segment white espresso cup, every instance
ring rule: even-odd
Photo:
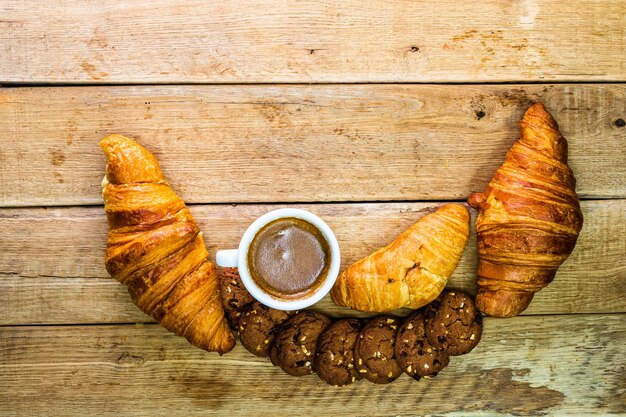
[[[318,302],[330,291],[336,280],[339,273],[340,263],[340,252],[338,243],[334,234],[328,225],[317,216],[305,210],[292,208],[284,208],[271,211],[256,219],[248,228],[242,236],[238,249],[221,250],[216,253],[216,263],[222,267],[237,267],[243,284],[249,293],[258,301],[271,308],[282,310],[301,310]],[[269,294],[257,285],[251,276],[248,261],[248,254],[250,245],[257,234],[263,227],[274,221],[283,218],[295,218],[303,220],[309,223],[319,230],[329,245],[330,253],[330,265],[328,271],[321,284],[311,294],[304,294],[304,298],[288,299],[281,299]]]

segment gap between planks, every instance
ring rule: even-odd
[[[254,85],[263,86],[285,86],[302,85],[303,83],[298,81],[272,82],[208,82],[204,81],[192,82],[144,82],[120,83],[112,82],[108,83],[96,82],[81,83],[77,82],[14,82],[6,81],[0,84],[0,88],[20,88],[79,87],[122,87],[143,86],[147,87],[174,86],[250,86]],[[332,86],[345,85],[350,86],[373,85],[414,85],[437,86],[471,86],[524,85],[543,85],[547,84],[554,85],[592,85],[613,84],[617,85],[626,84],[625,80],[616,79],[612,80],[585,80],[563,81],[547,81],[543,80],[529,81],[493,81],[477,82],[473,81],[443,82],[413,81],[384,81],[376,82],[358,81],[352,82],[348,81],[334,82],[315,81],[304,83],[308,86]]]
[[[204,206],[251,206],[259,204],[277,206],[305,205],[314,206],[328,204],[392,204],[396,203],[401,204],[438,204],[436,203],[448,204],[457,203],[462,204],[466,204],[467,198],[460,198],[458,199],[438,199],[437,201],[421,200],[375,200],[343,201],[270,201],[261,203],[246,201],[232,201],[199,203],[186,203],[187,207]],[[88,208],[97,208],[104,209],[103,203],[93,203],[62,205],[17,206],[0,206],[0,210],[17,210],[26,208],[39,209],[70,209],[83,207]],[[603,198],[593,198],[585,197],[579,198],[579,201],[609,201],[626,199],[621,196],[610,196]]]

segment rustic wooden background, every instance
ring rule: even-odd
[[[560,416],[626,416],[626,0],[387,1],[148,1],[0,0],[0,416],[150,415],[303,416],[307,415]],[[531,102],[542,100],[557,119],[570,144],[570,163],[577,178],[585,222],[577,247],[549,287],[538,294],[523,316],[506,320],[486,319],[483,341],[471,354],[456,358],[435,380],[416,382],[405,376],[384,387],[362,381],[345,388],[328,387],[314,376],[293,378],[239,347],[222,357],[199,350],[153,323],[133,305],[123,286],[108,277],[103,264],[107,228],[99,189],[105,162],[97,141],[113,131],[135,137],[156,154],[175,190],[183,196],[201,225],[212,257],[217,248],[233,247],[251,220],[275,206],[301,206],[319,214],[333,227],[341,245],[344,265],[368,254],[444,201],[463,201],[470,192],[483,190],[517,134],[516,122]],[[476,252],[474,235],[449,286],[474,291]],[[325,300],[316,307],[338,317],[355,313]]]

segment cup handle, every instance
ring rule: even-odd
[[[221,250],[217,251],[216,256],[216,262],[218,266],[223,267],[238,267],[238,249],[230,249],[228,250]]]

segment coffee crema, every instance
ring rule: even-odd
[[[272,296],[281,299],[289,299],[304,298],[314,292],[320,287],[327,275],[331,264],[331,254],[329,245],[322,233],[316,226],[304,220],[293,217],[275,219],[257,232],[248,249],[247,257],[249,273],[255,282],[263,291]]]

